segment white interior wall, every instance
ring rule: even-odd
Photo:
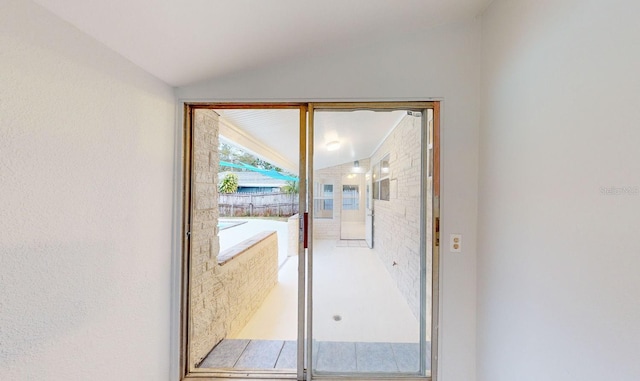
[[[167,380],[169,371],[170,291],[175,102],[172,89],[38,6],[26,1],[8,0],[0,4],[0,214],[0,380]]]
[[[401,38],[372,41],[370,45],[354,46],[350,49],[316,57],[311,50],[305,57],[263,69],[235,74],[204,83],[178,88],[176,92],[180,100],[201,101],[351,100],[396,100],[438,98],[443,100],[442,125],[442,235],[446,238],[450,232],[464,234],[464,253],[458,254],[442,253],[441,284],[442,297],[441,302],[440,381],[460,380],[475,381],[476,295],[476,250],[475,246],[477,191],[477,169],[479,114],[479,91],[480,23],[474,19],[467,22],[414,32]]]
[[[560,0],[495,0],[483,17],[483,94],[480,161],[478,301],[478,381],[523,380],[609,380],[630,381],[640,379],[640,241],[636,238],[640,227],[640,95],[640,38],[640,2],[617,0],[578,1]],[[621,191],[611,191],[612,187],[630,187]]]

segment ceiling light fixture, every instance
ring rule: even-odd
[[[327,151],[334,151],[340,148],[340,142],[338,141],[332,141],[326,144]]]

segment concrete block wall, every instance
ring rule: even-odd
[[[315,218],[313,222],[313,227],[314,239],[331,239],[336,240],[340,239],[341,208],[342,202],[342,176],[346,174],[355,173],[366,173],[370,168],[370,158],[358,159],[359,163],[358,171],[354,173],[353,162],[345,163],[341,165],[321,169],[314,171],[314,182],[320,182],[326,184],[333,184],[333,208],[333,218]],[[364,188],[361,190],[364,192]]]
[[[421,153],[420,118],[405,116],[371,158],[371,165],[378,163],[385,155],[390,154],[390,167],[389,178],[391,183],[398,183],[391,186],[390,200],[374,200],[374,250],[395,281],[399,290],[405,298],[415,316],[419,318],[420,288],[420,197]],[[429,267],[426,272],[430,274]]]

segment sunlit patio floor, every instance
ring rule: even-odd
[[[319,341],[356,342],[417,343],[419,338],[419,324],[391,277],[375,253],[370,249],[358,243],[332,240],[315,240],[313,250],[313,339]],[[275,340],[295,340],[297,336],[297,296],[298,257],[289,257],[280,270],[278,283],[246,326],[231,339]]]

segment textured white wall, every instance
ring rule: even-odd
[[[439,97],[443,99],[442,148],[442,232],[445,237],[452,232],[464,234],[464,253],[455,256],[443,251],[441,277],[442,302],[440,381],[475,380],[476,296],[476,251],[475,246],[477,191],[477,172],[479,117],[479,96],[480,22],[473,20],[464,23],[416,31],[409,35],[384,40],[376,39],[368,44],[316,57],[313,51],[297,60],[282,62],[267,68],[238,73],[211,81],[176,89],[178,96],[185,100],[301,100],[336,99],[351,100],[374,99],[397,99]]]
[[[478,381],[545,380],[604,380],[631,381],[640,379],[640,242],[637,237],[640,226],[640,99],[640,2],[615,0],[572,1],[548,0],[495,1],[483,17],[483,114],[481,132],[478,293]],[[605,195],[610,188],[627,186],[617,195]]]
[[[172,90],[122,58],[31,2],[4,0],[0,7],[0,380],[167,380],[169,369],[169,313],[174,137],[174,99]]]

